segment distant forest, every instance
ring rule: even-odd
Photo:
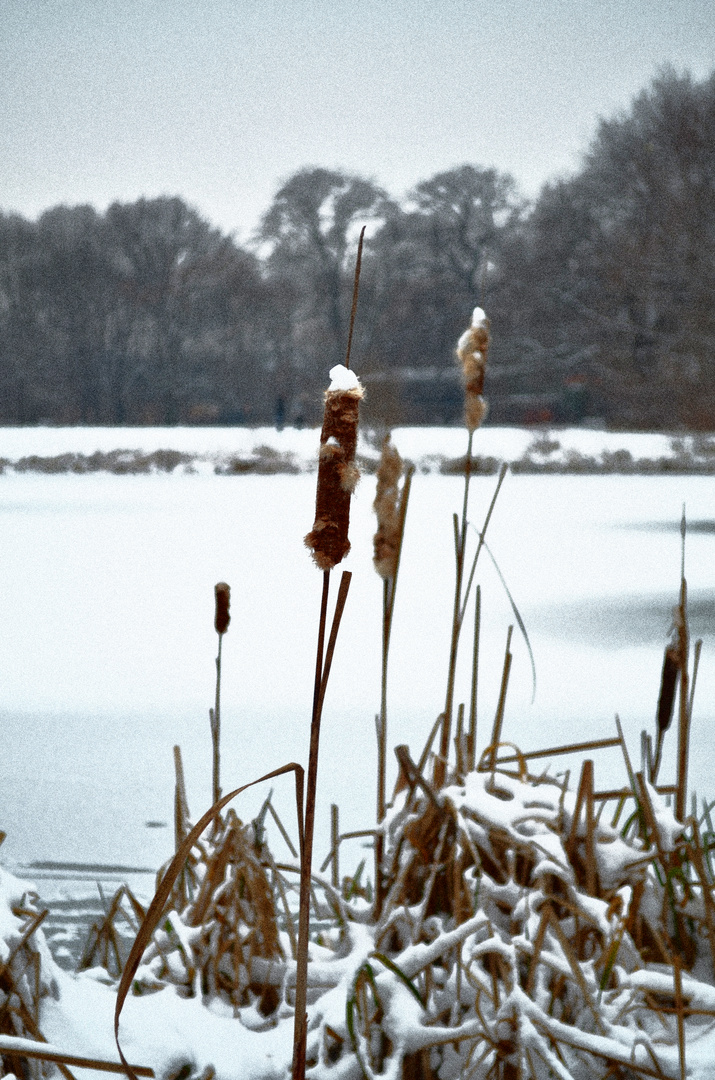
[[[56,206],[35,221],[0,213],[0,423],[133,425],[218,424],[311,424],[318,421],[329,368],[344,358],[357,234],[367,224],[353,364],[366,385],[365,419],[376,425],[458,423],[462,393],[453,349],[476,304],[486,309],[494,333],[486,386],[491,423],[597,423],[625,429],[714,430],[715,420],[715,73],[702,82],[666,69],[637,97],[628,111],[600,123],[578,174],[547,184],[533,203],[523,200],[512,178],[494,169],[465,164],[419,183],[401,203],[371,180],[319,167],[298,171],[277,192],[251,245],[240,246],[178,198],[164,197],[113,205],[103,214],[88,206]]]

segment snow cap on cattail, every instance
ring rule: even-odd
[[[219,635],[223,635],[227,631],[230,621],[230,586],[225,582],[220,582],[215,585],[215,629]]]
[[[457,347],[457,355],[462,364],[465,390],[465,423],[470,434],[480,426],[486,414],[487,408],[486,403],[482,395],[489,342],[489,321],[481,307],[476,307],[473,312],[470,326],[460,337]]]
[[[319,569],[328,570],[339,563],[350,551],[348,535],[350,499],[360,475],[355,462],[359,403],[363,395],[363,389],[355,373],[341,364],[330,370],[331,383],[325,395],[323,426],[321,431],[315,520],[312,531],[304,538]]]
[[[400,527],[400,518],[398,506],[398,483],[403,470],[403,462],[399,453],[392,443],[388,433],[383,442],[381,456],[377,474],[377,484],[374,508],[377,518],[377,530],[374,537],[374,565],[377,572],[384,580],[396,577]]]

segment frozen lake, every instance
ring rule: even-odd
[[[1,852],[5,861],[59,860],[155,867],[172,851],[173,744],[182,746],[191,812],[196,818],[209,804],[211,756],[208,715],[214,692],[213,586],[222,578],[232,586],[232,622],[223,646],[223,788],[238,786],[290,760],[306,761],[321,578],[301,543],[313,520],[314,475],[221,477],[205,473],[162,476],[43,475],[7,473],[0,477],[0,717],[3,727],[0,826],[8,835]],[[663,650],[679,585],[681,505],[685,502],[691,527],[686,551],[693,638],[704,637],[692,732],[691,789],[715,799],[710,742],[715,726],[715,483],[708,477],[568,476],[507,475],[490,527],[489,542],[529,630],[537,668],[537,696],[531,704],[531,670],[524,642],[514,631],[514,661],[502,736],[525,749],[615,734],[614,713],[621,715],[633,758],[639,761],[640,727],[652,730]],[[317,859],[327,850],[329,803],[340,804],[342,830],[370,827],[374,820],[374,715],[379,705],[381,582],[371,567],[374,479],[365,477],[354,500],[348,568],[353,576],[326,702],[321,743]],[[390,667],[389,744],[408,743],[416,757],[443,704],[453,589],[452,513],[461,507],[462,482],[457,478],[418,474],[414,481],[396,606]],[[479,705],[479,747],[489,740],[511,611],[492,565],[484,554],[477,574],[483,590],[483,641]],[[622,762],[609,751],[595,754],[598,787],[622,782]],[[480,527],[496,480],[473,480],[470,517]],[[294,833],[290,779],[275,782],[275,804]],[[468,637],[464,637],[458,701],[468,696]],[[254,812],[266,791],[235,805],[244,821]],[[672,731],[660,780],[670,782],[675,739]]]

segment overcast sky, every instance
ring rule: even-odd
[[[32,216],[57,203],[91,203],[103,210],[111,201],[179,193],[214,223],[246,239],[281,182],[302,166],[319,165],[356,172],[381,182],[395,197],[437,172],[467,162],[511,172],[526,195],[535,195],[543,181],[575,169],[599,119],[625,108],[664,63],[703,79],[715,66],[715,1],[699,0],[202,0],[0,0],[0,208]]]

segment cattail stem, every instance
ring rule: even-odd
[[[479,556],[484,543],[484,539],[507,469],[506,462],[501,467],[495,491],[488,509],[463,595],[462,588],[464,572],[469,484],[471,472],[469,465],[465,469],[465,489],[462,514],[461,528],[454,514],[456,573],[454,605],[446,697],[439,754],[435,762],[434,781],[436,787],[442,786],[445,780],[451,728],[459,639]],[[471,459],[472,432],[469,433],[469,456]]]
[[[435,762],[434,777],[435,787],[439,788],[444,785],[446,774],[446,764],[448,759],[459,639],[462,621],[462,585],[466,539],[467,520],[473,438],[474,431],[470,430],[468,434],[468,442],[465,463],[465,477],[461,523],[458,528],[455,514],[455,553],[456,565],[455,590],[448,671],[447,689],[439,754]]]
[[[689,649],[687,619],[687,585],[684,577],[681,582],[681,591],[678,611],[679,629],[679,658],[680,672],[678,746],[677,788],[675,814],[676,819],[681,822],[685,821],[687,798],[687,785],[689,746],[689,680],[688,665]]]
[[[220,706],[222,646],[223,634],[218,633],[218,650],[216,660],[216,681],[214,709],[210,711],[212,743],[212,793],[213,803],[219,802],[221,796],[220,779]]]
[[[677,618],[678,646],[678,659],[680,670],[678,747],[677,786],[675,816],[678,821],[684,822],[686,813],[688,761],[689,751],[689,676],[688,672],[689,646],[687,611],[687,585],[685,575],[685,551],[686,523],[685,506],[683,506],[681,521],[681,584]]]
[[[296,970],[294,1043],[292,1080],[305,1080],[305,1070],[307,1027],[307,982],[313,837],[314,831],[319,741],[323,704],[340,624],[350,584],[351,574],[343,571],[327,648],[324,653],[330,570],[324,570],[320,613],[309,754],[309,759],[302,832],[298,943]]]

